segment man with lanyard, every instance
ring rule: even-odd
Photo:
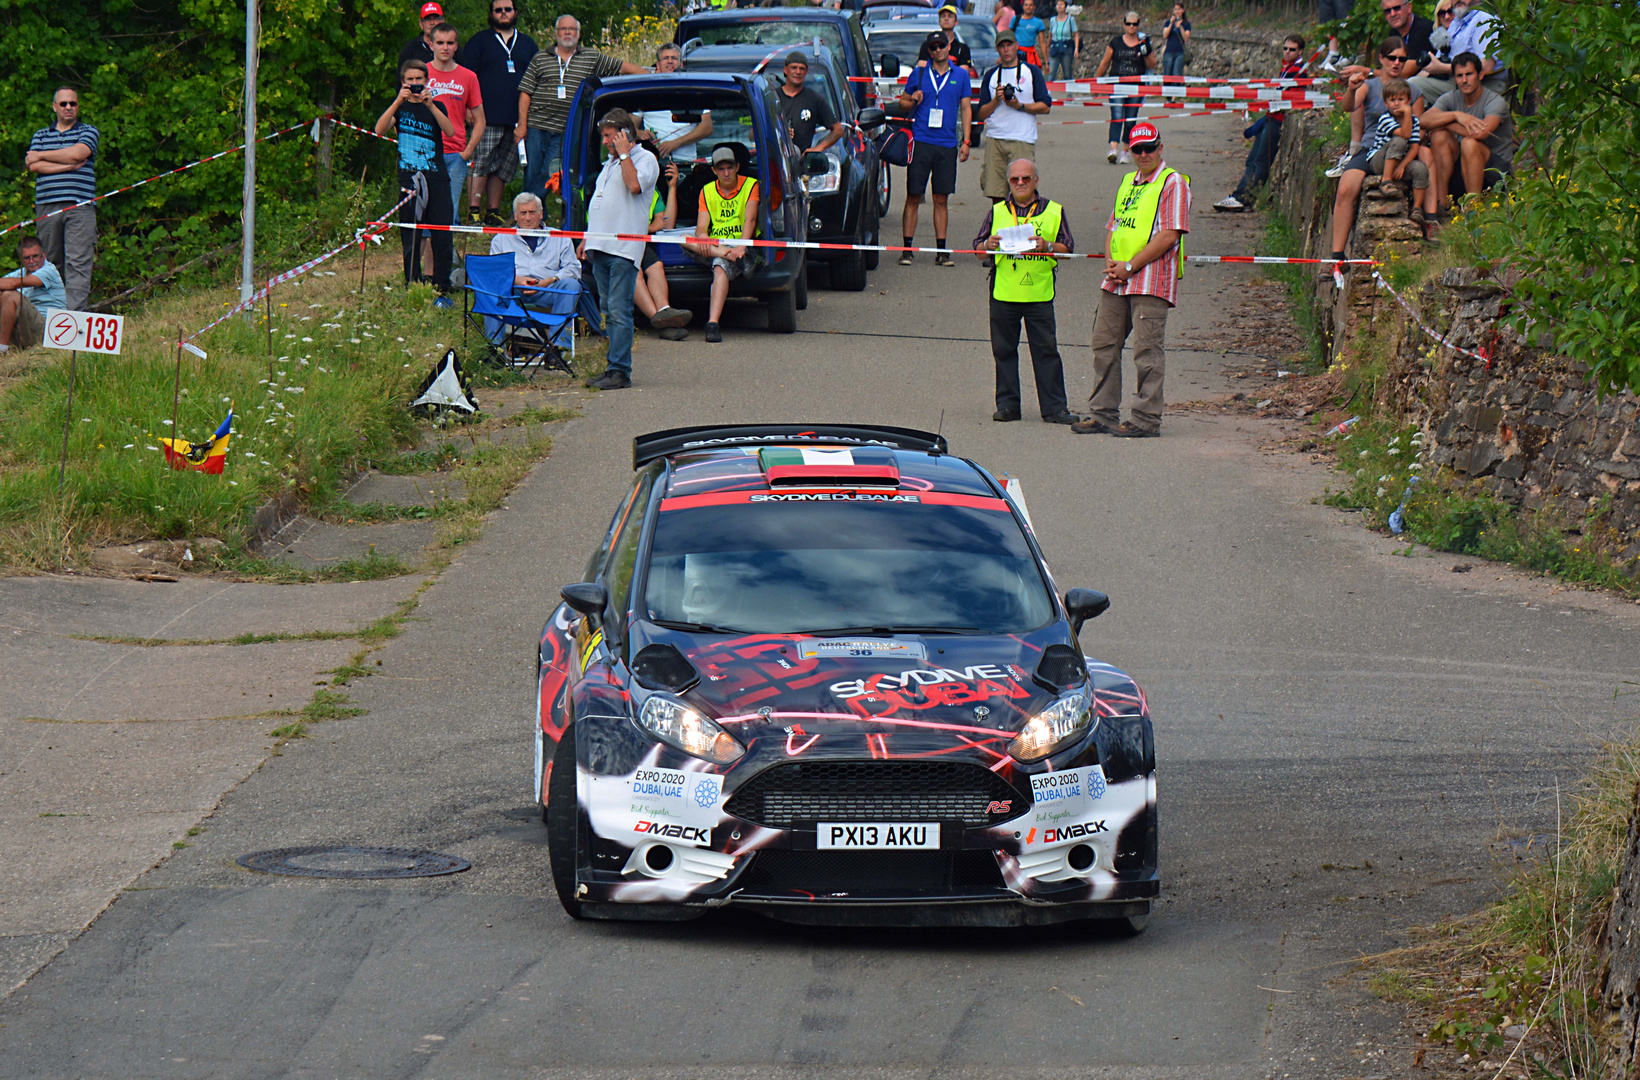
[[[959,14],[958,8],[951,4],[946,4],[939,9],[937,16],[940,29],[947,37],[950,43],[949,59],[952,63],[965,68],[970,68],[972,64],[970,47],[962,41],[956,30]],[[931,59],[926,39],[919,48],[918,65],[924,65]]]
[[[934,30],[926,39],[931,59],[928,67],[915,67],[897,101],[901,111],[913,110],[913,157],[907,169],[902,233],[906,249],[913,246],[920,203],[929,181],[933,181],[933,215],[937,248],[945,249],[948,211],[947,198],[955,189],[958,162],[968,160],[971,119],[971,80],[966,70],[949,63],[949,40],[944,32]],[[950,253],[942,250],[936,254],[935,265],[954,266]],[[898,262],[903,266],[913,263],[913,252],[904,250]]]
[[[399,61],[401,66],[405,60],[414,59],[429,63],[435,59],[433,44],[433,31],[437,26],[445,21],[442,5],[435,0],[428,0],[419,6],[420,33],[405,43],[401,50]],[[459,47],[454,58],[456,63],[462,64],[466,63],[462,51]]]
[[[800,51],[794,51],[785,58],[783,69],[784,81],[779,87],[777,93],[780,114],[786,123],[794,143],[800,151],[826,150],[842,138],[845,133],[845,125],[835,117],[828,102],[823,94],[805,85],[809,68],[807,56]],[[824,126],[828,132],[819,144],[813,144],[816,131]]]
[[[1054,307],[1057,262],[1050,255],[1073,253],[1075,242],[1062,206],[1037,194],[1038,173],[1034,161],[1018,158],[1006,168],[1010,197],[993,205],[973,243],[976,248],[997,253],[980,259],[991,263],[990,328],[996,379],[994,421],[1009,422],[1021,419],[1021,387],[1018,364],[1020,324],[1023,320],[1029,342],[1039,407],[1045,423],[1074,425],[1078,418],[1068,410],[1062,363],[1057,346]],[[1026,225],[1034,232],[1028,248],[1020,249],[1015,228]],[[1018,253],[1003,254],[1005,247]]]
[[[1037,117],[1049,113],[1051,99],[1041,69],[1024,62],[1013,31],[1004,31],[996,35],[1000,63],[982,77],[978,119],[987,123],[982,175],[982,191],[994,204],[1010,196],[1009,169],[1012,162],[1021,159],[1033,161],[1037,130]]]
[[[472,164],[471,219],[478,220],[481,198],[487,199],[488,211],[486,224],[501,225],[500,209],[504,187],[517,174],[518,160],[514,141],[507,137],[517,124],[517,88],[529,63],[539,51],[536,41],[517,30],[517,0],[490,0],[489,31],[470,39],[466,47],[466,66],[476,74],[485,108],[486,126]]]
[[[442,102],[437,101],[429,86],[426,62],[413,59],[401,63],[399,93],[376,122],[374,134],[386,138],[391,130],[397,139],[399,189],[413,194],[400,210],[400,222],[449,226],[453,224],[448,175],[443,152],[443,139],[458,133]],[[433,306],[447,309],[455,306],[449,297],[452,250],[451,233],[434,229],[430,235],[431,281],[438,293]],[[401,228],[405,284],[427,280],[417,229]]]
[[[1167,312],[1176,304],[1177,283],[1182,267],[1182,236],[1189,231],[1190,179],[1167,166],[1161,157],[1162,146],[1159,129],[1147,120],[1135,124],[1129,145],[1138,169],[1122,180],[1109,224],[1106,268],[1092,340],[1095,386],[1090,399],[1090,418],[1071,426],[1075,433],[1147,438],[1159,436],[1163,410],[1164,343]],[[1130,331],[1134,339],[1135,393],[1129,420],[1118,423],[1121,394],[1121,355]]]
[[[524,142],[527,160],[524,188],[544,198],[548,179],[561,170],[564,135],[572,102],[582,82],[589,77],[644,73],[646,68],[579,47],[580,25],[573,15],[564,14],[555,22],[555,48],[535,54],[518,85],[517,120],[513,133],[515,143]]]
[[[711,267],[712,275],[705,340],[714,344],[722,341],[719,323],[731,281],[745,273],[756,263],[757,250],[749,245],[729,245],[708,242],[714,240],[754,238],[758,232],[759,189],[756,178],[740,178],[738,160],[731,146],[723,145],[712,153],[711,164],[716,180],[701,191],[694,238],[684,244],[684,250],[695,261]]]

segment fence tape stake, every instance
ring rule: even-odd
[[[58,495],[60,500],[64,483],[72,414],[72,405],[76,370],[77,350],[71,352],[67,393],[67,402],[65,406],[65,420],[59,471]]]

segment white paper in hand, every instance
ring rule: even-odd
[[[1034,228],[1029,224],[1020,224],[1003,228],[998,234],[1000,250],[1006,254],[1018,254],[1035,250],[1037,234]]]

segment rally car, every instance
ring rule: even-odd
[[[1103,918],[1132,933],[1142,929],[1159,888],[1154,741],[1145,695],[1127,675],[1080,653],[1078,631],[1110,605],[1104,593],[1075,588],[1058,597],[1019,493],[925,432],[875,426],[762,425],[664,430],[634,440],[635,483],[590,559],[582,582],[568,585],[540,637],[534,794],[543,809],[556,894],[573,917],[679,920],[732,904],[790,921],[879,925],[1019,925]]]

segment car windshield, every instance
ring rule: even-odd
[[[897,56],[904,65],[917,59],[921,45],[926,39],[929,31],[925,29],[909,30],[875,30],[868,33],[868,41],[874,56],[880,57],[891,54]]]
[[[1053,600],[1018,524],[1001,501],[964,496],[969,501],[995,502],[996,509],[938,504],[822,501],[763,501],[661,510],[657,520],[644,595],[645,612],[651,621],[757,633],[815,632],[832,630],[953,632],[1024,633],[1044,625],[1055,616]]]
[[[726,24],[722,23],[698,27],[697,34],[705,45],[734,44],[787,45],[812,44],[815,38],[819,38],[821,44],[837,51],[843,48],[842,30],[836,22],[807,22],[785,19],[771,19],[766,21],[756,20]]]
[[[904,62],[909,58],[915,58],[928,34],[939,27],[936,21],[920,20],[912,26],[879,23],[880,28],[868,31],[868,41],[875,55],[894,54]],[[979,23],[959,22],[956,31],[959,38],[972,49],[995,50],[994,28]]]
[[[689,71],[712,72],[725,72],[750,74],[762,57],[712,57],[690,59]],[[839,97],[833,88],[823,68],[812,65],[805,79],[805,87],[818,93],[831,107],[835,115],[842,116]],[[784,81],[779,57],[765,67],[762,73],[773,86]],[[714,112],[714,123],[718,116]]]

